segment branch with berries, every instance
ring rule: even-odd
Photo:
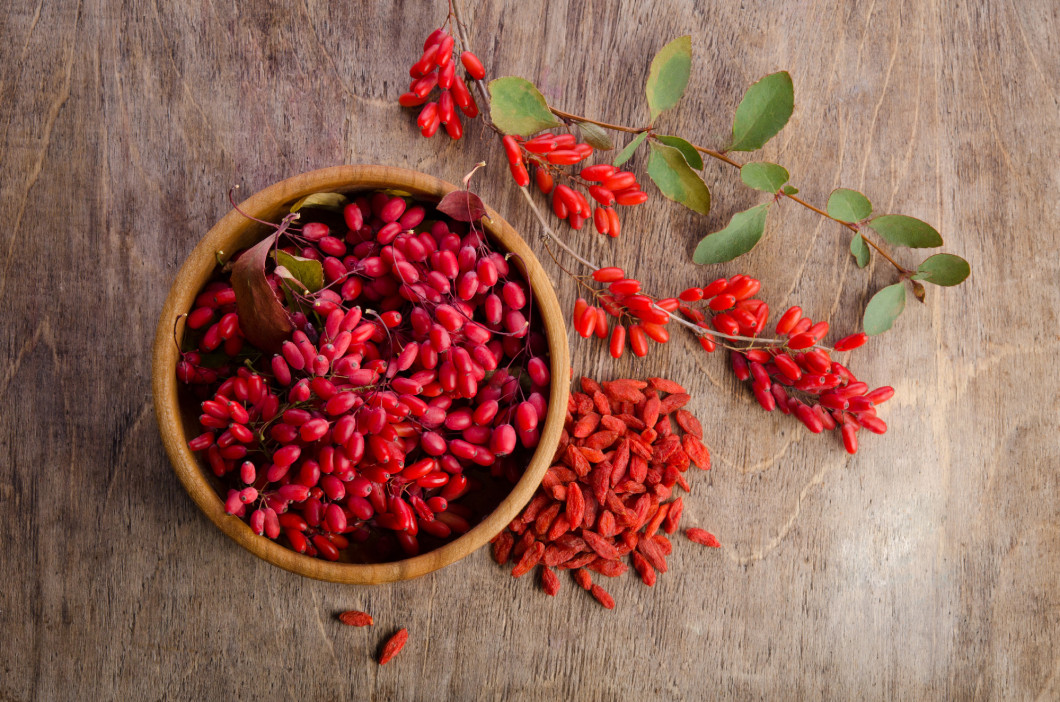
[[[459,139],[463,132],[459,113],[470,119],[479,118],[501,138],[511,175],[543,229],[546,250],[582,290],[571,319],[580,336],[607,339],[610,355],[620,358],[627,347],[638,357],[648,354],[650,342],[666,343],[670,326],[680,326],[695,334],[706,353],[725,346],[738,379],[749,382],[761,407],[794,415],[814,433],[838,429],[849,452],[856,451],[859,428],[882,434],[887,427],[874,408],[894,394],[889,386],[872,390],[832,356],[865,344],[869,336],[886,332],[905,308],[907,288],[922,302],[926,293],[923,283],[953,287],[967,278],[971,270],[966,260],[949,253],[934,254],[910,269],[884,247],[940,248],[942,237],[929,223],[903,214],[875,215],[867,196],[843,187],[832,192],[823,210],[799,197],[784,166],[764,161],[737,162],[729,154],[759,150],[786,125],[794,109],[794,86],[788,72],[771,73],[749,87],[736,110],[731,139],[724,148],[709,149],[681,136],[664,134],[656,127],[659,117],[679,104],[688,87],[692,62],[691,37],[679,37],[662,48],[652,60],[645,90],[650,120],[642,127],[625,126],[578,115],[550,105],[531,81],[510,75],[485,83],[486,69],[472,51],[458,3],[451,3],[448,17],[425,41],[423,53],[409,71],[414,81],[398,101],[405,107],[421,107],[417,123],[424,137],[434,136],[443,125],[450,138]],[[865,307],[862,331],[837,340],[831,348],[821,345],[829,329],[827,321],[813,322],[794,306],[782,315],[771,338],[762,337],[769,319],[769,305],[755,297],[762,283],[741,274],[663,298],[647,294],[636,279],[616,267],[595,265],[562,240],[531,194],[530,184],[549,200],[551,213],[577,231],[590,222],[598,233],[616,239],[622,232],[620,208],[640,206],[650,199],[633,172],[621,168],[639,149],[648,148],[647,176],[663,196],[705,216],[711,209],[711,191],[702,178],[705,156],[739,169],[742,184],[770,196],[767,201],[733,215],[726,227],[703,238],[694,250],[693,262],[706,265],[730,261],[752,250],[761,241],[772,206],[785,198],[843,226],[851,234],[850,250],[858,267],[867,267],[873,250],[896,270],[897,281],[877,292]],[[615,149],[611,134],[633,135],[610,162],[588,163],[596,153]],[[552,243],[589,270],[582,276],[558,263]]]

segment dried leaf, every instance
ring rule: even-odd
[[[610,137],[604,129],[597,125],[587,122],[577,122],[577,125],[580,130],[583,141],[598,150],[606,151],[614,149],[614,144]]]
[[[303,208],[312,207],[330,209],[338,211],[342,209],[348,202],[347,197],[340,193],[326,192],[311,194],[300,199],[291,206],[290,212],[294,213]]]
[[[438,210],[458,221],[476,223],[487,214],[484,204],[478,196],[466,190],[456,190],[444,196],[437,206]]]
[[[287,311],[266,279],[265,266],[271,250],[280,235],[286,228],[286,224],[269,236],[243,253],[232,265],[231,282],[235,292],[237,309],[240,317],[240,326],[248,342],[265,352],[278,353],[282,343],[293,332],[293,326]]]

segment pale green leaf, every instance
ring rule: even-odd
[[[741,178],[746,185],[754,189],[775,194],[789,179],[789,172],[783,167],[774,163],[764,162],[750,162],[741,167]]]
[[[709,264],[720,263],[732,260],[754,248],[763,235],[768,211],[768,204],[762,204],[745,211],[734,214],[729,223],[723,230],[708,235],[699,242],[693,254],[693,262],[699,264]]]
[[[668,146],[678,149],[684,156],[687,163],[695,170],[701,170],[703,167],[703,161],[700,154],[691,143],[679,137],[663,135],[656,135],[654,138],[658,141]]]
[[[531,82],[519,77],[509,76],[492,80],[488,86],[491,98],[490,112],[493,123],[502,131],[507,134],[522,136],[529,136],[543,130],[559,126],[563,123],[551,113],[543,96]]]
[[[645,140],[648,134],[647,132],[641,132],[622,149],[613,160],[612,165],[616,167],[620,166],[630,159],[636,150]]]
[[[700,176],[688,165],[683,154],[677,149],[653,141],[650,145],[651,154],[648,166],[648,174],[666,197],[704,215],[709,212],[711,201],[709,190]]]
[[[646,85],[646,93],[652,120],[653,123],[659,114],[676,106],[684,94],[689,80],[691,68],[691,37],[686,35],[673,40],[660,50],[653,59]]]
[[[868,198],[858,191],[840,188],[833,191],[829,197],[826,207],[828,215],[841,221],[851,223],[858,222],[868,217],[872,211],[872,207]]]
[[[294,293],[317,292],[322,288],[324,283],[322,266],[319,261],[293,255],[280,250],[276,250],[274,256],[276,263],[276,272],[280,277],[289,305],[293,305],[295,301]]]
[[[793,112],[794,102],[793,84],[790,76],[785,70],[764,77],[749,88],[736,111],[733,128],[733,139],[728,150],[737,151],[752,151],[760,148],[783,128]]]
[[[313,207],[337,210],[341,210],[348,202],[348,198],[340,193],[327,192],[311,194],[300,199],[291,206],[290,212],[296,212],[303,208]]]
[[[882,215],[869,221],[869,226],[889,242],[896,245],[917,248],[927,248],[943,246],[942,236],[932,226],[921,220],[903,215]]]
[[[859,268],[863,268],[868,265],[870,258],[870,250],[862,235],[856,232],[850,243],[850,250],[855,259],[856,263]]]
[[[941,286],[952,286],[960,284],[970,275],[970,264],[964,259],[955,255],[942,253],[934,255],[922,262],[918,268],[918,274],[914,276],[914,280],[920,280]]]
[[[863,321],[863,329],[867,335],[877,335],[887,331],[892,327],[894,322],[904,309],[906,302],[906,291],[903,283],[897,283],[882,289],[876,293],[866,306]]]

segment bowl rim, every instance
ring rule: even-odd
[[[187,257],[170,286],[156,329],[152,366],[152,389],[156,420],[172,468],[195,503],[218,528],[245,549],[273,565],[314,579],[351,584],[376,584],[416,578],[450,564],[479,549],[506,526],[529,501],[550,466],[561,435],[569,394],[570,356],[564,319],[552,284],[532,250],[508,222],[487,205],[488,220],[482,222],[483,228],[508,251],[517,254],[517,261],[528,280],[541,315],[550,353],[550,392],[549,407],[538,444],[523,475],[505,499],[481,522],[463,535],[437,549],[396,562],[373,564],[332,562],[299,554],[275,541],[255,534],[243,519],[226,514],[222,500],[211,485],[202,466],[187,445],[188,438],[181,418],[175,369],[179,354],[173,336],[183,337],[184,324],[174,321],[188,310],[218,261],[261,238],[267,229],[232,209],[208,231]],[[436,201],[459,187],[441,179],[409,169],[377,165],[345,165],[309,171],[275,183],[247,198],[239,207],[244,213],[268,221],[277,221],[295,200],[316,192],[358,192],[393,188],[424,200]]]

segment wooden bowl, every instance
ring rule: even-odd
[[[519,255],[510,259],[520,268],[530,284],[542,317],[550,353],[551,383],[549,405],[538,446],[522,477],[504,500],[483,521],[462,536],[430,552],[400,561],[374,564],[331,562],[302,555],[276,542],[254,533],[243,520],[227,514],[205,468],[187,446],[188,437],[199,433],[194,416],[181,407],[175,370],[179,355],[174,340],[174,320],[190,310],[199,291],[214,272],[217,262],[261,239],[268,229],[232,210],[212,228],[189,255],[173,283],[159,319],[153,351],[153,391],[156,417],[164,445],[177,475],[198,506],[226,534],[252,553],[281,568],[317,579],[343,583],[372,584],[415,578],[454,562],[484,545],[510,522],[529,501],[548,468],[559,441],[569,393],[569,351],[563,317],[552,286],[534,254],[513,228],[492,209],[487,208],[491,222],[483,222],[486,231],[503,249]],[[457,187],[429,175],[399,168],[369,165],[332,167],[305,173],[272,185],[243,202],[240,207],[247,215],[277,223],[297,199],[316,192],[352,193],[382,189],[397,189],[432,204]],[[178,340],[184,331],[182,323],[178,328]]]

